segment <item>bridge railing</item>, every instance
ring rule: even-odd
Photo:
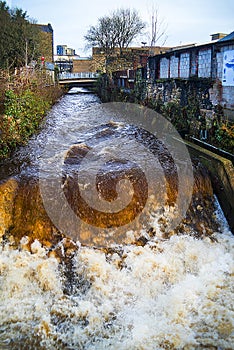
[[[69,73],[71,72],[63,72],[59,74],[59,80],[64,80],[87,79],[97,79],[98,77],[98,73],[90,72],[71,73]]]

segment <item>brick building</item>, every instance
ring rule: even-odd
[[[35,25],[39,30],[39,50],[41,53],[41,57],[44,57],[44,61],[47,62],[51,63],[54,62],[54,52],[53,54],[54,48],[54,44],[53,29],[51,25],[52,24],[43,25],[45,24],[35,24]]]
[[[141,67],[145,67],[147,64],[147,60],[150,55],[155,55],[166,51],[169,47],[148,47],[130,47],[123,49],[121,53],[119,48],[115,48],[110,55],[105,55],[102,49],[98,47],[94,47],[92,53],[92,68],[94,72],[106,72],[108,68],[109,72],[121,70],[133,70]]]

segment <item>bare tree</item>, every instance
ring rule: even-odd
[[[113,20],[116,37],[116,41],[121,53],[123,49],[128,47],[131,43],[142,31],[145,27],[145,23],[141,20],[136,10],[124,9],[119,9],[113,13]]]
[[[107,55],[111,53],[114,48],[119,47],[121,54],[123,49],[128,47],[131,43],[141,32],[145,28],[145,24],[140,18],[136,10],[126,9],[119,9],[115,11],[109,16],[106,16],[98,19],[98,24],[95,26],[91,26],[88,31],[84,38],[87,42],[89,47],[96,46],[100,47]]]
[[[167,24],[163,18],[161,19],[160,17],[158,8],[154,5],[152,5],[151,12],[151,34],[149,35],[150,39],[150,47],[154,47],[157,44],[161,46],[165,45],[166,42],[168,37],[167,34],[166,35],[168,25]]]
[[[98,46],[99,47],[103,50],[106,55],[110,54],[111,50],[116,46],[116,39],[114,33],[114,29],[113,22],[110,17],[105,16],[98,19],[98,24],[95,26],[91,26],[88,31],[84,38],[87,42],[88,43],[88,47]]]

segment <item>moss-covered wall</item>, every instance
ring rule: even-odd
[[[187,141],[185,141],[191,155],[197,157],[206,167],[209,170],[210,176],[215,193],[217,196],[223,211],[233,233],[234,233],[234,200],[233,202],[234,194],[234,169],[233,165],[231,161],[219,156],[192,143]]]

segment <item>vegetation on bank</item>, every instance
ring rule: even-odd
[[[202,111],[199,105],[199,101],[194,96],[189,99],[189,103],[185,106],[181,106],[178,102],[173,101],[165,104],[161,101],[155,101],[151,99],[147,101],[147,106],[159,112],[170,120],[171,122],[183,137],[184,135],[192,136],[232,154],[234,153],[234,124],[228,121],[228,119],[224,117],[223,109],[220,105],[215,108],[213,112],[214,115],[212,120],[207,120]]]
[[[5,1],[0,1],[0,160],[9,156],[14,149],[19,145],[26,144],[29,138],[38,130],[45,115],[52,105],[62,93],[61,89],[55,84],[51,76],[52,72],[46,71],[45,67],[41,65],[41,57],[46,45],[41,31],[34,21],[29,19],[27,13],[21,9],[17,8],[10,8]],[[56,70],[54,73],[56,79]]]
[[[140,80],[135,85],[135,90],[125,90],[117,87],[109,77],[107,74],[102,74],[99,79],[96,86],[97,93],[103,102],[114,101],[118,101],[138,103],[148,107],[165,116],[175,127],[182,136],[186,134],[190,136],[194,136],[212,145],[230,153],[234,154],[234,124],[224,117],[223,108],[219,105],[214,108],[212,120],[207,121],[203,113],[196,91],[189,91],[186,103],[182,103],[178,98],[166,103],[163,102],[162,98],[148,98],[146,91],[147,88],[144,80]]]
[[[17,146],[26,144],[31,135],[37,132],[42,122],[45,115],[58,98],[62,95],[62,91],[58,86],[53,84],[51,77],[44,71],[29,71],[26,69],[17,75],[9,75],[3,71],[0,72],[0,159],[7,158]]]

